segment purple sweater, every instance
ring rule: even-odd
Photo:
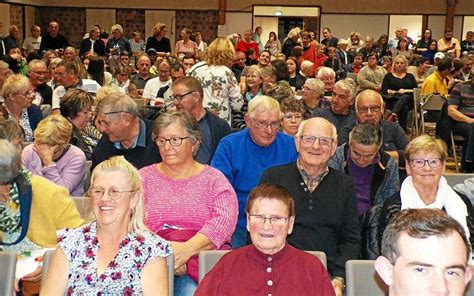
[[[58,159],[50,165],[46,167],[44,167],[40,158],[37,153],[33,150],[34,144],[31,144],[24,148],[22,155],[22,160],[23,166],[34,174],[44,177],[58,185],[66,187],[69,191],[71,196],[84,196],[84,182],[86,170],[86,158],[84,153],[77,146],[70,145],[68,150]]]

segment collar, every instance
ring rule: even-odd
[[[329,171],[329,167],[326,165],[325,169],[319,174],[317,175],[309,175],[302,167],[300,163],[300,159],[298,158],[297,162],[296,162],[298,170],[304,179],[307,179],[312,181],[317,180],[319,182],[327,175]]]
[[[278,261],[284,258],[288,253],[290,248],[288,244],[288,243],[285,242],[285,244],[283,248],[274,254],[270,255],[266,254],[259,250],[253,245],[249,246],[251,249],[250,255],[255,262],[259,262],[263,261],[269,263],[269,262],[273,262],[276,260]]]
[[[133,149],[137,146],[141,147],[145,147],[146,143],[146,126],[144,121],[140,118],[139,119],[140,124],[139,133],[135,141],[134,145],[133,145],[129,148],[124,148],[120,142],[113,142],[114,147],[117,149],[123,150],[128,149]]]

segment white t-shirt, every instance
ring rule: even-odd
[[[40,36],[37,38],[29,37],[25,38],[24,42],[23,43],[22,48],[28,53],[35,51],[38,51],[40,47],[42,37]]]
[[[159,77],[155,77],[147,81],[143,93],[142,98],[150,99],[150,105],[154,106],[157,101],[161,101],[161,103],[165,103],[164,102],[163,98],[158,98],[157,96],[158,92],[161,88],[171,84],[171,79],[165,82],[161,81]]]
[[[95,98],[97,92],[101,87],[95,80],[87,79],[82,79],[82,80],[79,84],[75,86],[75,88],[84,90]],[[52,110],[60,108],[60,101],[61,99],[65,94],[67,90],[62,85],[57,87],[56,88],[53,92],[52,99]]]

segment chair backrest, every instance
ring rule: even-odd
[[[82,218],[86,219],[86,205],[87,197],[81,197],[71,196],[71,197],[74,201],[76,205],[76,207]]]
[[[91,179],[91,172],[92,162],[91,160],[87,160],[86,163],[86,171],[84,179],[84,192],[86,192],[89,190]]]
[[[14,295],[14,286],[16,267],[16,254],[11,252],[5,252],[1,251],[0,254],[0,295]]]
[[[199,253],[199,282],[203,279],[206,274],[211,270],[220,259],[223,255],[230,251],[226,250],[211,250],[209,251],[203,251]]]
[[[358,296],[362,295],[379,296],[383,296],[387,295],[388,288],[382,280],[378,275],[375,270],[374,264],[375,260],[350,260],[346,262],[346,288],[347,296]]]
[[[431,95],[422,105],[422,110],[427,111],[441,111],[442,108],[444,103],[448,100],[444,97],[440,95]]]
[[[44,285],[51,262],[55,250],[49,250],[44,253],[43,258],[42,270],[41,277],[41,285]]]
[[[168,270],[169,286],[169,296],[173,296],[174,294],[174,254],[170,254],[170,255],[166,257],[167,266]]]
[[[321,251],[306,251],[306,252],[311,254],[315,256],[319,259],[326,269],[327,269],[327,257],[325,253]]]
[[[444,176],[446,179],[449,186],[453,187],[456,185],[464,183],[465,180],[471,178],[473,178],[474,176],[472,173],[445,173]]]

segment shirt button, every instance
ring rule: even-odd
[[[273,285],[273,281],[272,280],[268,280],[267,284],[268,286],[272,286]]]
[[[272,268],[271,267],[267,267],[266,271],[268,272],[266,273],[271,273],[272,272]]]
[[[301,182],[300,185],[303,186],[304,186],[304,182]]]
[[[304,188],[305,193],[307,191],[309,190],[306,188]]]
[[[311,210],[313,209],[313,206],[309,206],[308,209]]]
[[[313,203],[313,200],[309,200],[309,203]]]
[[[272,296],[271,292],[270,294],[269,292],[268,296]]]
[[[269,263],[270,262],[272,261],[272,257],[269,256],[267,259]]]

